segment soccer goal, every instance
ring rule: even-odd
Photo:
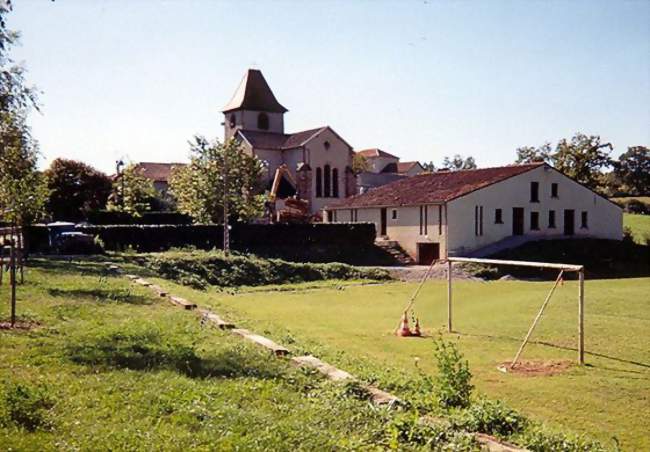
[[[459,257],[447,257],[447,297],[448,301],[447,310],[448,317],[447,322],[447,327],[449,332],[453,332],[453,308],[452,285],[453,277],[452,266],[452,262],[467,263],[488,264],[509,266],[532,267],[536,268],[558,270],[559,272],[555,282],[548,293],[541,306],[530,327],[509,368],[513,369],[517,363],[535,328],[539,322],[557,287],[562,282],[564,273],[574,272],[578,274],[578,292],[577,296],[578,306],[578,362],[580,365],[584,364],[584,265],[575,265],[555,263],[520,261]]]

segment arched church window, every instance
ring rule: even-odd
[[[268,130],[269,128],[269,118],[267,114],[265,113],[259,113],[258,117],[257,124],[258,129],[264,130]]]
[[[322,170],[319,166],[316,170],[316,197],[322,197]]]
[[[234,128],[236,124],[236,117],[234,113],[230,115],[229,124],[230,128]]]
[[[331,195],[331,172],[330,165],[325,165],[324,168],[324,197],[330,197]]]
[[[330,146],[331,146],[329,141],[325,141],[324,144],[324,148],[327,150],[329,150]]]
[[[334,168],[332,171],[332,195],[334,198],[338,198],[339,196],[338,174],[338,169]]]

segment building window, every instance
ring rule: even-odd
[[[419,226],[420,226],[419,230],[420,235],[427,235],[428,233],[428,206],[420,206],[420,211],[419,209],[420,217],[420,222]]]
[[[354,222],[358,222],[358,209],[354,209]]]
[[[349,214],[350,212],[350,222],[354,222],[354,209],[350,209]]]
[[[554,229],[555,227],[556,229],[556,221],[555,212],[554,210],[550,210],[549,212],[548,223],[548,228]]]
[[[531,212],[530,219],[530,224],[531,222],[530,229],[533,230],[539,230],[539,212]]]
[[[551,186],[551,197],[554,198],[558,198],[558,184],[556,183],[552,183]]]
[[[236,117],[234,113],[230,115],[229,124],[230,128],[234,128],[236,124]]]
[[[475,206],[475,235],[478,236],[482,236],[483,234],[483,206]]]
[[[588,212],[586,211],[582,211],[581,214],[581,228],[583,229],[587,229],[588,227]]]
[[[339,169],[335,168],[332,171],[332,195],[335,199],[339,197],[339,191],[338,174],[338,170]]]
[[[495,209],[495,224],[503,224],[502,211],[502,209],[498,208],[500,209]]]
[[[427,235],[428,235],[428,206],[425,205],[424,208],[424,234]]]
[[[257,125],[258,129],[263,130],[268,130],[269,128],[269,118],[267,114],[265,113],[259,113],[257,120]]]
[[[322,197],[322,170],[319,166],[316,170],[316,197]]]
[[[327,198],[328,197],[330,197],[331,193],[331,172],[330,165],[325,165],[324,168],[324,192],[323,196]]]
[[[438,212],[438,234],[441,235],[442,235],[442,205],[439,205]]]
[[[539,202],[539,183],[537,182],[531,182],[530,189],[530,202]]]
[[[397,209],[392,209],[391,215],[391,219],[393,220],[397,220],[398,218],[398,213]]]
[[[327,150],[329,150],[331,145],[330,146],[330,142],[329,141],[325,141],[324,144],[324,148]]]

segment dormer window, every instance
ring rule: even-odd
[[[265,113],[259,113],[257,121],[257,128],[261,130],[268,130],[269,128],[269,118],[267,114]]]
[[[234,128],[236,124],[236,117],[234,113],[230,115],[229,124],[230,128]]]

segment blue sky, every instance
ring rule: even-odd
[[[480,166],[512,163],[516,147],[554,142],[577,131],[599,135],[614,144],[616,156],[630,145],[650,145],[650,2],[646,1],[486,1],[477,2],[398,1],[292,1],[245,2],[187,1],[18,0],[8,24],[22,33],[22,45],[14,50],[15,58],[26,63],[29,81],[41,89],[42,114],[34,113],[31,123],[46,163],[59,156],[80,159],[110,173],[117,158],[126,157],[134,161],[186,161],[188,150],[187,141],[196,133],[222,138],[221,109],[230,98],[247,67],[261,68],[279,101],[289,109],[284,121],[288,132],[329,124],[357,150],[376,146],[410,160],[440,162],[446,154],[474,155]]]

